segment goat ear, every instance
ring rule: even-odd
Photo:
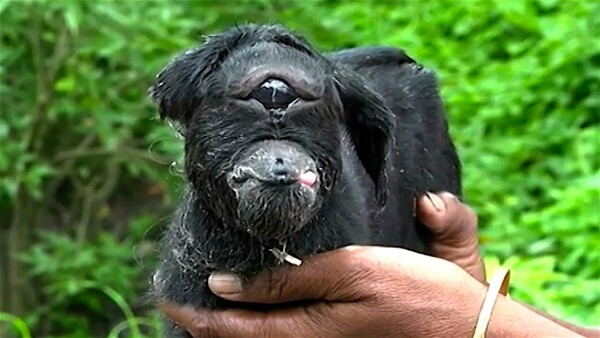
[[[392,140],[392,135],[394,128],[394,121],[393,114],[384,102],[383,98],[378,94],[365,86],[365,80],[353,73],[342,69],[337,72],[337,84],[345,116],[346,124],[357,154],[367,173],[375,181],[378,206],[384,207],[387,196],[387,176],[385,172]]]
[[[222,34],[210,36],[202,47],[187,51],[175,58],[157,75],[154,83],[148,90],[150,98],[158,108],[160,118],[185,124],[196,110],[204,97],[211,89],[207,82],[209,77],[220,65],[230,52],[241,44],[249,37],[249,32],[239,28],[230,30]]]

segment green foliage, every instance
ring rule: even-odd
[[[27,317],[29,323],[38,323],[41,316],[54,333],[81,336],[89,335],[93,328],[92,318],[97,321],[102,318],[107,321],[118,319],[124,314],[133,333],[138,332],[136,336],[140,335],[129,303],[136,303],[142,289],[147,283],[140,283],[138,264],[135,260],[132,241],[117,242],[113,235],[102,233],[95,242],[83,243],[75,242],[68,236],[51,232],[42,232],[39,241],[21,258],[30,268],[30,275],[34,278],[39,278],[40,285],[43,285],[40,295],[46,303]],[[115,304],[109,304],[111,300]],[[79,309],[85,309],[84,313]]]
[[[198,44],[201,36],[243,22],[281,22],[305,36],[322,50],[377,44],[399,46],[438,74],[454,137],[464,165],[465,198],[478,212],[489,265],[501,264],[513,267],[513,296],[569,319],[588,324],[600,324],[600,125],[600,6],[597,2],[541,0],[531,1],[346,1],[338,0],[306,1],[203,1],[0,1],[0,204],[1,219],[12,219],[10,226],[52,230],[61,234],[44,233],[38,243],[28,246],[25,260],[47,303],[27,318],[38,334],[91,335],[94,325],[106,323],[115,330],[147,325],[122,312],[108,319],[103,309],[108,295],[86,287],[90,284],[113,288],[127,303],[136,304],[146,286],[147,272],[133,260],[133,250],[162,215],[154,204],[148,207],[138,201],[158,197],[158,204],[170,210],[183,182],[169,167],[181,158],[181,144],[170,129],[161,123],[145,94],[155,75],[173,55]],[[117,324],[124,316],[131,317],[129,324]],[[48,317],[51,324],[41,325],[39,319]],[[129,214],[123,220],[119,211],[124,208]]]
[[[19,334],[21,338],[31,338],[31,334],[27,325],[24,320],[17,316],[2,312],[0,312],[0,322],[6,321],[7,322],[11,323],[14,328],[16,329]]]

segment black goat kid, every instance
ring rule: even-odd
[[[177,303],[206,308],[241,307],[218,298],[209,291],[206,281],[212,271],[223,268],[247,276],[280,264],[285,252],[299,258],[351,244],[398,246],[421,252],[428,252],[428,233],[414,218],[414,199],[426,191],[449,191],[460,196],[460,164],[449,135],[435,76],[398,49],[383,47],[360,48],[322,55],[302,38],[279,26],[248,25],[234,28],[209,38],[205,44],[176,58],[159,74],[150,94],[162,117],[178,124],[185,140],[185,173],[190,185],[186,196],[166,235],[161,263],[154,279],[156,297]],[[182,334],[175,329],[168,335]]]

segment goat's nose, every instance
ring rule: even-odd
[[[291,103],[297,99],[299,95],[283,81],[275,79],[269,79],[263,83],[250,94],[250,97],[258,101],[267,109],[286,109]]]
[[[292,184],[296,182],[297,178],[295,177],[297,173],[294,166],[288,161],[281,157],[277,157],[271,167],[271,173],[275,181],[281,184]]]

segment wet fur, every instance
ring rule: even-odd
[[[267,251],[269,244],[261,243],[236,226],[236,200],[224,181],[224,175],[230,170],[239,151],[251,143],[267,138],[291,140],[301,145],[319,163],[319,174],[323,182],[315,215],[302,229],[285,241],[286,251],[301,258],[350,244],[371,244],[403,247],[428,253],[428,232],[414,219],[414,198],[426,191],[450,191],[460,196],[460,164],[449,136],[435,76],[398,49],[383,47],[358,48],[325,55],[320,54],[303,39],[278,26],[249,26],[236,27],[211,38],[202,47],[183,54],[171,62],[159,75],[150,93],[161,117],[179,124],[185,140],[185,166],[189,189],[165,236],[160,265],[154,280],[154,297],[204,308],[240,307],[212,295],[206,284],[209,274],[216,269],[229,269],[247,277],[280,263]],[[229,80],[241,76],[247,64],[259,62],[262,42],[270,42],[284,47],[273,47],[277,58],[268,60],[275,66],[291,66],[315,70],[313,77],[322,76],[324,99],[319,107],[296,115],[280,128],[275,128],[265,120],[226,101]],[[168,336],[186,335],[173,326],[169,330]],[[243,127],[246,133],[236,132]]]

